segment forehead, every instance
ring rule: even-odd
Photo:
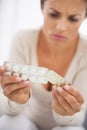
[[[45,2],[45,6],[48,8],[52,8],[59,11],[63,12],[67,12],[73,14],[71,13],[76,13],[86,11],[86,4],[85,0],[48,0]]]

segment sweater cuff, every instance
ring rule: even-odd
[[[79,125],[83,124],[83,123],[85,116],[86,111],[83,109],[79,112],[78,112],[75,114],[71,116],[64,116],[57,114],[54,110],[53,112],[53,116],[55,120],[58,124],[65,125]]]
[[[8,100],[8,104],[7,108],[10,114],[13,115],[21,113],[25,108],[27,106],[28,102],[28,101],[24,104],[19,104],[10,100]]]

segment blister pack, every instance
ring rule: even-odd
[[[57,73],[55,71],[51,70],[49,70],[47,74],[45,76],[46,79],[51,83],[59,87],[66,85],[70,85],[71,84],[67,81]]]
[[[48,82],[49,82],[55,85],[60,86],[67,84],[71,84],[68,82],[62,77],[58,74],[52,70],[47,69],[49,68],[41,67],[27,65],[19,64],[8,62],[6,62],[5,65],[7,67],[7,71],[3,74],[8,75],[12,75],[10,74],[17,76],[21,76],[22,81],[23,80],[28,80],[29,78],[30,82],[34,82],[38,83],[45,84]]]

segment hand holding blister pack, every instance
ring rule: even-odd
[[[5,75],[9,75],[13,74],[15,76],[21,76],[21,79],[24,80],[30,80],[28,81],[38,83],[45,84],[49,82],[52,83],[52,84],[60,87],[61,86],[68,84],[71,84],[63,78],[58,74],[52,70],[47,69],[49,68],[42,67],[32,66],[20,64],[18,64],[10,62],[6,62],[5,65],[7,67],[7,71],[3,74]]]

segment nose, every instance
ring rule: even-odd
[[[66,31],[67,27],[67,23],[66,20],[58,20],[56,26],[57,30],[62,31]]]

